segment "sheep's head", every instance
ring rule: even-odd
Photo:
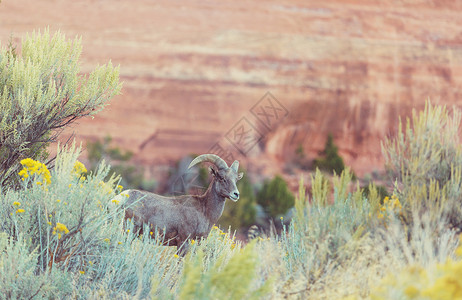
[[[238,173],[239,163],[236,159],[230,167],[228,167],[225,161],[218,156],[213,154],[204,154],[195,158],[190,164],[188,168],[190,168],[197,164],[201,162],[209,162],[215,165],[211,169],[211,173],[215,178],[217,183],[216,186],[216,190],[219,195],[230,199],[235,202],[239,200],[239,191],[236,185],[237,181],[243,177],[243,172]]]

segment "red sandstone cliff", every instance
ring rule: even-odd
[[[236,157],[243,159],[243,155],[231,143],[236,137],[236,129],[250,130],[253,139],[248,144],[256,144],[246,155],[249,164],[254,164],[257,157],[262,161],[261,172],[276,172],[301,143],[311,158],[322,149],[327,133],[332,132],[345,160],[360,175],[382,168],[380,139],[396,130],[398,117],[409,115],[412,108],[422,106],[427,97],[438,103],[460,104],[462,100],[462,1],[323,1],[292,0],[288,1],[190,1],[66,0],[3,0],[0,6],[0,42],[5,46],[11,33],[17,42],[27,32],[48,26],[52,31],[59,29],[68,36],[81,35],[83,39],[82,72],[110,59],[121,66],[121,79],[124,83],[123,94],[113,99],[110,106],[93,119],[82,120],[67,131],[65,135],[75,132],[78,140],[95,139],[110,134],[119,146],[133,150],[138,162],[152,166],[189,153],[201,153],[208,150],[218,141]],[[287,110],[268,127],[258,120],[255,106],[268,91]]]

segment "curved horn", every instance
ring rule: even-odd
[[[192,161],[188,167],[188,169],[199,163],[204,162],[209,162],[215,164],[215,166],[219,169],[227,169],[228,167],[226,163],[223,159],[218,156],[214,154],[204,154],[199,156],[198,156]]]

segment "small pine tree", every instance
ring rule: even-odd
[[[330,172],[335,171],[336,174],[340,174],[345,169],[345,165],[342,158],[338,153],[338,147],[334,143],[332,134],[329,134],[326,142],[324,150],[320,153],[321,157],[315,159],[313,163],[313,167]]]
[[[17,175],[20,167],[19,161],[24,158],[29,158],[43,160],[48,156],[46,149],[50,143],[56,141],[58,135],[63,128],[76,120],[85,116],[93,115],[102,109],[110,98],[118,94],[121,88],[119,81],[119,67],[114,68],[110,62],[106,65],[98,67],[88,75],[82,75],[79,64],[79,58],[82,50],[81,39],[67,40],[64,35],[59,32],[51,36],[47,30],[43,33],[34,33],[23,40],[19,52],[11,42],[8,47],[0,49],[0,187],[16,186],[19,179]]]
[[[288,209],[294,206],[295,202],[294,195],[290,191],[287,184],[281,176],[277,175],[270,181],[265,181],[262,188],[257,195],[257,203],[262,206],[268,215],[273,218],[286,213]]]

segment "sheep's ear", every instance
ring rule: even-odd
[[[230,169],[232,169],[236,172],[238,172],[239,164],[239,163],[236,159],[230,167]]]
[[[239,175],[238,176],[237,180],[243,179],[242,178],[244,174],[245,173],[241,172],[237,174]]]

